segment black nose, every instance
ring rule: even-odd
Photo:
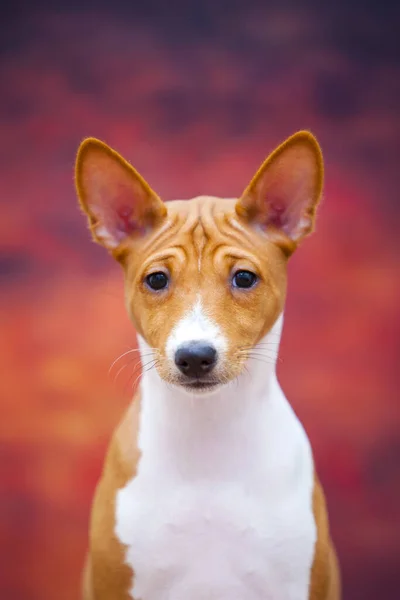
[[[178,349],[175,354],[175,363],[181,372],[186,376],[198,378],[210,373],[216,364],[217,356],[216,349],[212,346],[203,342],[195,342],[194,341],[186,344]]]

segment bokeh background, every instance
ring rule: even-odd
[[[114,359],[137,343],[124,310],[120,267],[89,239],[84,218],[78,210],[73,185],[73,160],[79,142],[88,134],[104,139],[126,156],[166,200],[200,194],[239,195],[268,152],[294,130],[309,128],[319,137],[326,159],[325,198],[319,213],[317,233],[293,257],[279,372],[282,384],[311,437],[319,470],[328,498],[333,532],[343,570],[345,600],[394,600],[399,597],[400,527],[399,293],[399,206],[400,102],[399,3],[365,0],[256,2],[162,0],[95,2],[14,0],[0,18],[0,408],[0,597],[5,600],[64,600],[78,598],[80,571],[85,550],[90,501],[110,435],[130,399],[138,365],[123,358],[107,373]]]

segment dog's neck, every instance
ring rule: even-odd
[[[144,372],[141,384],[142,410],[139,437],[139,446],[142,452],[142,460],[148,472],[172,472],[188,478],[214,478],[219,481],[229,479],[251,468],[252,473],[256,467],[265,469],[265,464],[254,465],[254,457],[263,454],[275,455],[273,461],[285,462],[285,449],[280,447],[280,438],[289,414],[293,415],[276,378],[276,361],[283,320],[281,315],[272,329],[260,343],[260,353],[249,359],[246,368],[239,378],[209,395],[191,395],[165,383],[159,376],[155,368]],[[140,347],[144,363],[148,362],[149,346],[140,338]],[[275,454],[278,446],[279,457]]]

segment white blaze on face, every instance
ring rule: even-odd
[[[195,303],[185,316],[179,320],[171,332],[166,345],[166,356],[173,362],[177,350],[188,342],[203,342],[214,347],[219,357],[226,351],[227,344],[226,340],[217,323],[208,316],[204,310],[200,297],[199,296]]]

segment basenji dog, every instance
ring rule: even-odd
[[[287,284],[287,261],[303,238],[312,231],[323,182],[323,160],[319,144],[310,132],[301,131],[288,138],[266,159],[242,194],[232,199],[203,196],[164,203],[143,178],[125,159],[104,143],[92,137],[81,142],[76,161],[76,187],[82,209],[86,213],[94,240],[105,246],[124,269],[126,306],[137,335],[144,370],[138,392],[113,436],[92,506],[89,549],[84,572],[84,600],[340,600],[339,567],[330,535],[326,504],[315,470],[309,439],[277,381],[276,366]]]

